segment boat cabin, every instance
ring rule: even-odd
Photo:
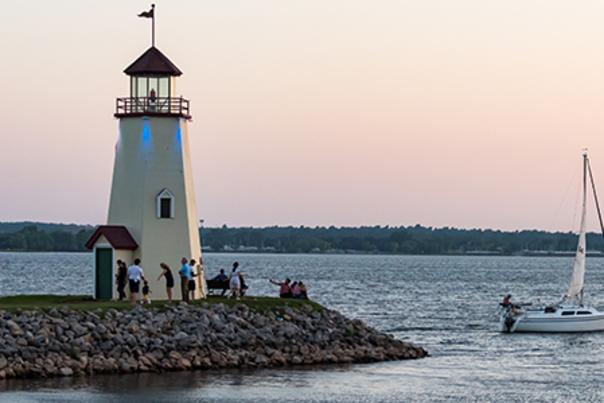
[[[556,314],[556,313],[560,316],[564,316],[566,317],[571,316],[582,315],[590,315],[595,314],[590,309],[586,307],[568,306],[562,306],[557,307],[555,306],[547,306],[543,309],[543,313],[548,314]]]

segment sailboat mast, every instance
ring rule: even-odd
[[[587,190],[587,186],[588,164],[588,157],[586,151],[583,155],[583,196],[582,203],[583,211],[585,211],[586,207]]]
[[[583,271],[582,276],[584,276],[585,266],[585,259],[587,254],[586,233],[585,223],[586,217],[587,184],[587,177],[589,165],[587,152],[584,152],[583,157],[583,189],[582,210],[581,229],[580,238],[584,239],[580,240],[578,248],[578,253],[582,255],[582,261]],[[581,287],[579,295],[579,303],[582,307],[583,303],[583,296],[584,286],[583,284],[584,280],[582,277],[581,281]],[[583,244],[581,247],[581,242]],[[582,247],[583,249],[581,252]]]

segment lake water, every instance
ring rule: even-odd
[[[604,378],[604,333],[557,335],[502,334],[497,332],[496,314],[498,302],[504,293],[511,290],[517,299],[540,298],[545,302],[555,302],[567,287],[573,258],[317,255],[205,254],[206,273],[212,274],[238,260],[246,273],[251,293],[258,295],[277,295],[278,289],[268,283],[267,278],[302,280],[307,284],[311,298],[382,330],[425,347],[433,356],[422,360],[330,367],[248,371],[216,371],[118,376],[99,376],[88,379],[23,380],[0,382],[0,400],[15,402],[179,401],[276,402],[459,401],[604,401],[604,390],[599,382]],[[19,293],[57,293],[88,294],[92,292],[92,261],[89,254],[43,253],[36,254],[0,253],[0,295]],[[586,278],[589,302],[604,307],[604,259],[589,259]]]

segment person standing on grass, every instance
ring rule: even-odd
[[[199,269],[197,272],[195,271],[196,265],[196,261],[193,259],[191,259],[189,265],[190,271],[190,275],[188,283],[188,289],[190,293],[190,300],[194,300],[195,298],[196,282],[195,276],[196,278],[199,274]]]
[[[142,296],[143,294],[142,304],[150,304],[151,302],[150,296],[151,292],[149,285],[147,280],[145,280],[142,289]]]
[[[140,266],[141,260],[137,258],[134,260],[134,264],[129,267],[127,271],[128,281],[129,279],[130,301],[132,304],[136,304],[139,291],[140,287],[141,280],[145,280],[143,269]]]
[[[125,263],[121,260],[117,260],[116,284],[119,297],[119,301],[124,300],[126,296],[125,291],[127,280],[127,267]]]
[[[192,278],[191,273],[191,269],[188,263],[187,258],[183,257],[181,260],[181,267],[179,271],[179,274],[181,278],[181,290],[182,300],[185,302],[189,302],[189,280]]]
[[[241,289],[241,280],[240,278],[241,272],[239,268],[239,264],[237,261],[233,263],[233,266],[229,284],[230,292],[229,298],[234,297],[238,300],[240,299]]]
[[[169,266],[163,262],[159,264],[163,272],[158,276],[157,281],[159,281],[163,275],[166,281],[166,291],[168,299],[168,302],[172,302],[172,290],[174,286],[174,278],[171,270]]]

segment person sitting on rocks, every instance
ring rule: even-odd
[[[305,285],[301,280],[298,284],[300,292],[299,297],[297,298],[304,299],[308,299],[306,286]]]
[[[291,298],[292,296],[290,285],[291,281],[288,277],[282,282],[278,282],[271,279],[269,279],[269,282],[275,285],[281,286],[280,287],[280,297],[283,298]]]
[[[291,293],[293,298],[299,298],[300,296],[300,291],[299,284],[296,280],[295,282],[293,282],[290,288],[291,289]]]

